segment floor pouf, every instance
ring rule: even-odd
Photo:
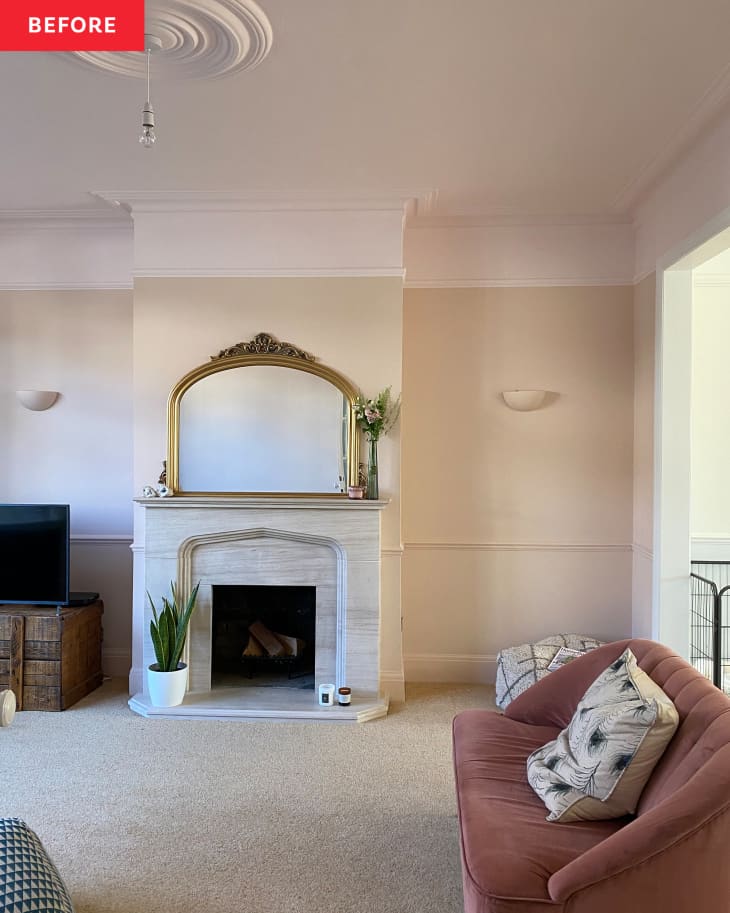
[[[71,901],[58,871],[47,855],[39,838],[22,820],[15,818],[0,818],[0,900],[3,913],[74,913]]]
[[[558,634],[546,638],[533,644],[524,644],[503,649],[497,656],[496,689],[496,704],[503,711],[512,700],[549,673],[548,666],[560,648],[565,647],[572,650],[587,651],[600,646],[602,642],[590,637],[576,634]]]

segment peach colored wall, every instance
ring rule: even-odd
[[[632,587],[633,623],[633,636],[652,637],[653,510],[654,492],[654,423],[656,275],[652,273],[634,287],[634,402],[633,561]]]
[[[487,679],[493,675],[493,658],[501,647],[561,631],[575,630],[605,638],[625,636],[631,632],[631,593],[633,385],[633,304],[631,287],[406,289],[404,303],[403,526],[404,534],[403,594],[406,677],[410,679]],[[500,390],[535,387],[556,393],[539,412],[511,412],[501,400]]]
[[[156,481],[166,449],[166,399],[171,388],[182,375],[225,347],[265,331],[312,352],[322,363],[337,369],[370,396],[390,384],[396,393],[402,386],[402,281],[398,278],[148,278],[135,281],[134,314],[135,491],[140,492],[144,484]],[[381,644],[384,681],[393,696],[401,694],[403,681],[400,612],[400,442],[398,426],[379,446],[381,495],[393,501],[383,513],[382,632]]]
[[[0,501],[70,503],[72,527],[71,588],[100,591],[105,601],[104,668],[110,674],[127,675],[130,663],[131,613],[132,441],[132,291],[95,290],[0,291],[0,426],[4,429],[0,454]],[[61,396],[49,411],[31,413],[20,406],[13,391],[24,388],[59,390]]]
[[[0,456],[5,500],[48,499],[70,500],[75,519],[74,587],[100,589],[107,599],[105,651],[115,675],[127,671],[130,621],[129,570],[130,498],[157,475],[165,447],[165,402],[168,390],[183,373],[221,347],[265,329],[304,346],[372,393],[389,383],[404,390],[403,491],[405,644],[410,678],[489,678],[498,648],[559,629],[577,628],[608,637],[630,631],[632,474],[634,485],[634,544],[651,548],[651,441],[649,413],[653,388],[653,281],[645,280],[634,293],[624,287],[407,290],[404,309],[399,279],[143,279],[132,292],[0,292],[0,400],[8,442]],[[396,694],[401,680],[400,429],[381,444],[381,487],[395,502],[384,514],[383,597],[383,662],[385,683]],[[536,413],[509,412],[497,394],[503,389],[534,386],[557,390],[561,396]],[[11,391],[25,384],[60,388],[65,397],[48,413],[20,413]],[[131,371],[133,306],[135,350],[135,481],[132,485]],[[97,443],[79,466],[71,441],[92,434]],[[632,469],[632,376],[636,376],[636,452]],[[51,466],[39,448],[50,432],[58,443]],[[634,630],[636,626],[636,549],[634,555]],[[632,357],[632,318],[637,358]]]

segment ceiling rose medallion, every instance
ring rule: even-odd
[[[180,78],[214,78],[228,75],[255,67],[269,54],[273,39],[273,30],[267,16],[254,0],[168,0],[163,4],[152,0],[146,4],[145,31],[159,49],[160,70]],[[147,54],[80,51],[67,56],[83,65],[130,77],[146,76]]]

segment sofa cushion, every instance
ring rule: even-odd
[[[498,707],[503,710],[517,697],[538,681],[550,674],[548,667],[561,647],[576,651],[585,652],[596,648],[602,644],[593,638],[578,634],[555,634],[539,641],[506,648],[500,651],[497,657],[496,684],[496,702]]]
[[[678,713],[671,701],[657,684],[638,666],[636,656],[627,648],[591,685],[579,703],[570,723],[557,737],[530,755],[527,762],[527,780],[549,809],[548,821],[593,820],[625,816],[635,811],[643,788],[677,728]]]
[[[533,909],[525,904],[532,900],[541,910],[545,901],[551,901],[547,886],[551,875],[621,828],[625,821],[619,820],[573,823],[556,828],[545,820],[545,808],[526,781],[525,758],[538,747],[559,734],[555,727],[526,725],[490,711],[474,710],[462,712],[454,719],[454,757],[463,861],[465,897],[474,899],[466,907],[482,911],[502,909],[498,899],[518,899],[524,902],[518,909]]]
[[[73,907],[63,882],[56,868],[47,855],[38,837],[22,820],[15,818],[0,818],[0,902],[5,913],[73,913]]]

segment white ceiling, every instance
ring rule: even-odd
[[[379,0],[259,0],[273,26],[273,49],[258,68],[213,81],[181,81],[153,73],[152,98],[157,114],[159,140],[154,150],[144,150],[136,143],[144,89],[141,81],[78,67],[63,54],[0,54],[0,122],[4,124],[0,178],[0,210],[101,207],[88,191],[118,187],[142,190],[312,191],[361,192],[408,188],[437,189],[440,213],[537,214],[614,214],[625,211],[635,193],[724,102],[728,79],[730,4],[725,0]]]

